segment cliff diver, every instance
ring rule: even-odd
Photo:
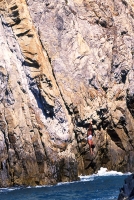
[[[93,154],[93,150],[95,147],[95,146],[92,139],[93,135],[93,133],[92,120],[89,125],[89,127],[87,131],[87,141],[89,145],[89,149],[92,156]]]

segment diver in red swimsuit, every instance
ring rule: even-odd
[[[89,127],[87,133],[87,140],[89,145],[89,149],[92,156],[93,153],[93,150],[94,146],[92,138],[93,136],[93,134],[92,121],[89,125]]]

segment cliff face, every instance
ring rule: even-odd
[[[124,171],[134,171],[134,84],[133,80],[134,76],[134,5],[133,0],[121,0],[117,1],[109,0],[96,1],[86,0],[26,0],[0,0],[0,7],[0,109],[0,186],[22,185],[50,184],[62,181],[68,181],[77,180],[79,174],[88,174],[93,173],[103,166],[109,169]],[[94,151],[94,157],[90,155],[88,145],[86,139],[86,133],[89,122],[92,118],[93,121],[95,150]]]

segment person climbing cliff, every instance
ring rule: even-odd
[[[92,156],[93,154],[93,150],[95,146],[92,139],[93,135],[93,133],[92,120],[89,125],[89,127],[87,131],[87,140],[89,145],[89,149]]]

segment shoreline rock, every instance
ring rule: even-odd
[[[49,184],[64,181],[72,181],[77,179],[80,174],[86,175],[91,174],[97,171],[102,167],[106,167],[110,170],[114,170],[124,172],[129,171],[134,172],[134,117],[133,113],[134,107],[134,29],[134,9],[133,0],[126,1],[122,0],[117,1],[109,0],[104,0],[100,1],[96,0],[37,0],[0,0],[0,187],[4,187],[14,185],[38,185]],[[94,133],[93,139],[95,145],[94,156],[90,155],[89,148],[87,141],[87,130],[91,119],[93,123]]]
[[[124,181],[124,184],[122,188],[120,189],[120,193],[118,197],[118,200],[133,200],[134,198],[134,174],[129,175]]]

